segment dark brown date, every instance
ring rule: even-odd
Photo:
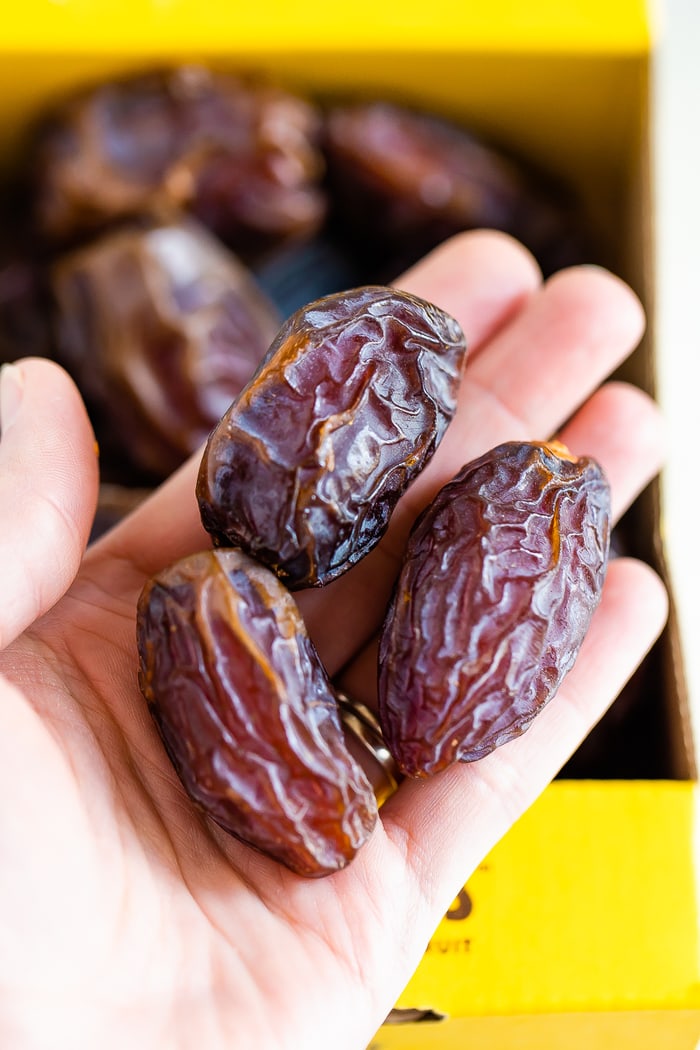
[[[566,193],[549,179],[453,122],[387,102],[370,102],[333,107],[328,113],[324,140],[335,222],[355,244],[369,265],[376,266],[378,256],[384,255],[384,264],[397,273],[448,237],[462,230],[488,227],[512,233],[527,245],[547,272],[583,259],[580,231],[574,229],[574,208]]]
[[[25,356],[52,357],[51,334],[48,317],[47,294],[44,275],[37,264],[18,255],[10,258],[0,257],[0,363],[12,361]]]
[[[280,326],[276,310],[260,291],[245,267],[199,224],[187,221],[118,230],[63,258],[53,267],[51,281],[55,310],[56,354],[75,378],[91,410],[103,453],[103,469],[119,476],[119,467],[110,467],[111,462],[122,456],[144,476],[156,480],[166,477],[202,444],[229,405],[254,373]]]
[[[161,573],[143,589],[138,608],[137,625],[141,687],[169,755],[190,797],[225,830],[304,876],[321,876],[345,867],[369,836],[378,816],[375,798],[367,778],[347,751],[335,696],[292,598],[273,574],[234,549],[192,555]]]
[[[589,458],[575,459],[559,444],[506,443],[465,466],[418,519],[411,534],[404,563],[381,637],[379,681],[380,719],[387,744],[403,772],[414,777],[436,773],[456,761],[475,761],[523,732],[554,694],[573,664],[601,595],[607,564],[609,540],[609,488],[598,465]]]
[[[380,540],[399,496],[430,459],[455,410],[465,346],[464,337],[456,321],[430,303],[390,288],[365,287],[323,298],[298,311],[284,325],[260,369],[210,437],[199,472],[197,494],[203,523],[218,545],[239,546],[271,568],[292,588],[325,584],[362,558]]]
[[[325,216],[325,197],[320,185],[325,166],[317,143],[321,121],[316,107],[305,99],[270,85],[255,84],[192,66],[107,83],[70,100],[41,128],[33,167],[35,172],[37,226],[44,236],[64,243],[118,220],[164,209],[187,209],[238,251],[254,253],[283,239],[315,233]]]

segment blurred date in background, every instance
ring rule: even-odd
[[[102,492],[93,536],[107,529],[198,448],[255,371],[284,320],[303,305],[323,295],[365,284],[386,283],[446,238],[463,230],[486,227],[511,233],[532,251],[546,276],[567,264],[602,261],[580,202],[567,186],[510,151],[507,143],[487,141],[469,128],[389,100],[312,99],[287,86],[184,65],[99,84],[61,101],[39,119],[5,186],[0,211],[4,234],[0,247],[0,362],[33,353],[56,359],[75,377],[88,406],[101,448]],[[562,773],[574,777],[663,777],[667,766],[667,733],[657,701],[658,658],[654,652]],[[614,535],[613,551],[636,554],[633,529],[623,522]]]

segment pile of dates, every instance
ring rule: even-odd
[[[434,306],[387,286],[398,273],[454,232],[477,227],[503,229],[528,245],[545,273],[592,258],[577,203],[543,174],[456,124],[389,101],[315,100],[268,82],[183,66],[98,85],[63,101],[37,124],[2,217],[5,242],[0,248],[0,362],[33,353],[58,359],[74,377],[88,407],[100,445],[102,491],[95,532],[108,527],[206,442],[196,494],[213,547],[169,568],[146,586],[138,608],[139,681],[170,757],[189,795],[224,829],[303,875],[320,876],[345,866],[367,839],[378,816],[376,795],[347,740],[337,694],[309,638],[291,592],[326,584],[351,568],[379,543],[402,492],[428,463],[454,412],[466,346],[457,323]],[[600,594],[608,550],[608,493],[598,466],[553,444],[502,445],[463,469],[416,522],[380,636],[379,720],[386,745],[403,776],[429,776],[457,761],[474,761],[524,731],[571,667]]]
[[[384,284],[452,233],[480,226],[510,231],[533,251],[545,272],[588,258],[580,213],[571,197],[550,179],[451,122],[386,101],[323,101],[259,80],[184,65],[102,84],[61,101],[37,123],[2,221],[5,242],[0,249],[0,362],[31,353],[57,358],[76,379],[90,412],[100,445],[102,473],[115,514],[130,498],[115,499],[114,485],[141,491],[160,482],[201,444],[256,369],[283,321],[305,304],[324,295],[365,284]]]
[[[456,320],[424,301],[386,286],[365,286],[314,301],[285,322],[255,375],[224,414],[206,444],[195,488],[203,523],[213,539],[213,548],[185,558],[148,581],[140,597],[137,619],[140,685],[172,762],[191,798],[225,830],[305,876],[324,876],[345,866],[367,840],[378,817],[374,789],[346,742],[339,697],[306,630],[292,591],[324,585],[352,568],[380,542],[400,495],[430,460],[455,410],[466,346]],[[475,761],[525,731],[571,669],[601,594],[609,546],[609,490],[598,465],[555,444],[507,443],[464,465],[415,522],[381,631],[378,674],[379,720],[385,743],[403,776],[428,777],[459,761]]]

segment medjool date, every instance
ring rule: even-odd
[[[235,549],[194,554],[161,573],[144,588],[139,602],[137,622],[141,687],[171,759],[189,796],[225,830],[305,876],[322,876],[344,867],[368,838],[376,821],[377,809],[372,787],[346,747],[335,695],[292,598],[274,575]]]
[[[316,106],[300,96],[273,86],[215,73],[194,65],[109,82],[74,97],[52,115],[38,132],[34,166],[36,189],[36,220],[39,231],[50,240],[71,242],[117,221],[143,214],[184,209],[197,217],[239,253],[254,254],[283,239],[313,234],[324,220],[326,205],[321,183],[325,163],[317,145],[321,118]]]
[[[546,272],[583,260],[585,253],[582,232],[571,195],[547,177],[453,121],[385,101],[373,101],[333,106],[327,114],[324,141],[334,222],[369,265],[375,267],[379,258],[392,277],[445,239],[463,230],[489,227],[516,235],[536,256]]]
[[[379,694],[381,724],[388,746],[402,771],[411,776],[431,775],[458,761],[475,761],[525,731],[571,669],[601,595],[609,546],[609,488],[598,465],[587,457],[576,459],[557,444],[505,443],[467,465],[441,491],[416,522],[380,641]]]
[[[278,314],[240,262],[194,220],[121,229],[65,256],[52,267],[51,284],[55,307],[56,354],[76,380],[91,410],[102,449],[104,470],[120,478],[121,464],[114,465],[121,457],[143,476],[157,480],[167,476],[204,442],[216,423],[256,370],[279,327]]]
[[[455,411],[465,347],[464,336],[456,321],[436,307],[409,294],[385,287],[363,287],[317,300],[293,315],[284,325],[255,377],[227,412],[209,439],[199,472],[197,494],[203,524],[219,545],[239,546],[274,570],[290,588],[324,584],[352,566],[380,540],[399,496],[429,460]]]

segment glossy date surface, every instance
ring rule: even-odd
[[[362,253],[371,268],[382,255],[392,274],[400,272],[442,241],[459,231],[486,227],[502,230],[520,239],[534,253],[546,273],[570,263],[582,261],[583,245],[570,194],[522,161],[455,122],[384,100],[333,106],[326,116],[324,142],[334,222]]]
[[[386,742],[403,772],[414,777],[436,773],[456,761],[475,761],[523,732],[556,691],[575,660],[601,594],[607,564],[609,540],[609,487],[598,465],[589,458],[576,459],[558,444],[506,443],[467,465],[443,488],[415,524],[380,642],[379,687],[380,719]]]
[[[90,407],[102,449],[103,469],[110,470],[110,461],[122,456],[146,477],[156,480],[166,477],[203,443],[226,409],[254,373],[279,328],[279,316],[240,261],[198,223],[184,219],[167,223],[148,223],[111,232],[56,261],[51,272],[56,350],[60,360],[73,375]]]
[[[375,798],[368,780],[347,749],[333,691],[291,596],[274,575],[237,550],[200,552],[181,561],[147,584],[139,601],[137,624],[141,687],[169,755],[188,794],[219,826],[303,876],[322,876],[344,867],[370,835],[378,814]]]
[[[464,335],[454,319],[428,302],[391,288],[368,286],[319,299],[296,313],[284,325],[257,374],[223,418],[209,439],[196,484],[202,522],[217,544],[239,546],[274,570],[290,588],[320,585],[336,577],[364,556],[380,540],[399,496],[429,460],[454,413],[465,351]]]
[[[184,210],[197,217],[236,251],[254,254],[271,243],[315,232],[325,217],[326,204],[321,182],[325,164],[317,144],[321,119],[316,105],[300,96],[274,86],[216,73],[198,66],[188,65],[101,84],[66,102],[46,120],[38,135],[33,167],[36,190],[36,221],[39,232],[49,240],[68,243],[130,217]]]

